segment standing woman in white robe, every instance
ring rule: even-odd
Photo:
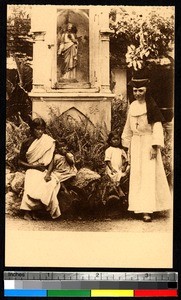
[[[135,100],[131,103],[127,117],[127,120],[122,135],[122,144],[129,149],[130,157],[130,181],[128,202],[129,202],[128,210],[137,213],[142,213],[143,221],[148,222],[152,221],[153,212],[167,210],[171,208],[171,196],[166,176],[164,169],[160,151],[160,147],[164,147],[164,139],[162,123],[163,117],[158,107],[152,98],[147,96],[147,89],[150,81],[147,79],[132,79],[129,85],[131,85],[133,89],[133,95]]]
[[[44,207],[50,214],[53,219],[58,218],[61,214],[57,197],[58,192],[60,188],[60,183],[58,179],[52,171],[53,169],[53,163],[55,147],[55,140],[51,137],[45,133],[46,124],[42,118],[36,118],[31,122],[30,127],[31,133],[31,137],[22,143],[19,160],[19,165],[23,166],[26,170],[25,180],[24,187],[24,192],[20,209],[24,210],[24,219],[29,220],[33,219],[37,219],[35,211],[43,208]]]

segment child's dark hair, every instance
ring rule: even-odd
[[[120,138],[120,142],[119,147],[122,147],[120,135],[118,132],[112,131],[111,131],[108,136],[107,142],[110,147],[111,145],[111,141],[114,136],[118,136]]]
[[[41,127],[45,129],[46,129],[46,125],[45,121],[41,118],[36,118],[32,120],[31,121],[29,125],[30,127],[30,132],[33,133],[34,131],[34,129],[38,128],[36,127]]]
[[[67,146],[67,139],[65,138],[61,138],[60,140],[56,141],[56,149],[57,151],[63,146],[60,144],[63,144]]]

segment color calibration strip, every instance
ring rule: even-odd
[[[5,290],[4,293],[4,297],[178,297],[178,291],[176,290],[109,290],[105,289],[107,290]]]
[[[60,272],[21,272],[4,272],[4,296],[7,297],[178,297],[178,274],[175,272],[140,273],[118,272],[113,273],[107,272],[97,272],[99,273],[91,272],[77,272],[73,273],[67,272],[64,273]]]

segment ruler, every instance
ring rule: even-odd
[[[178,272],[41,272],[27,271],[29,272],[19,271],[4,271],[4,280],[41,280],[39,281],[46,280],[58,280],[62,281],[66,280],[71,281],[73,280],[78,281],[90,280],[97,281],[123,281],[121,282],[130,281],[135,281],[162,282],[178,282]]]
[[[132,297],[157,296],[177,297],[178,281],[178,272],[63,272],[13,271],[4,271],[4,277],[5,297],[18,296],[37,296],[48,297],[52,296],[63,297],[71,296],[80,297],[93,297],[126,296]]]

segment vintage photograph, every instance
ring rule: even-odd
[[[129,267],[172,268],[173,227],[173,139],[174,107],[174,41],[175,11],[174,6],[106,6],[18,5],[7,5],[7,26],[6,129],[6,219],[5,223],[6,237],[6,245],[5,254],[6,266],[93,267]]]

